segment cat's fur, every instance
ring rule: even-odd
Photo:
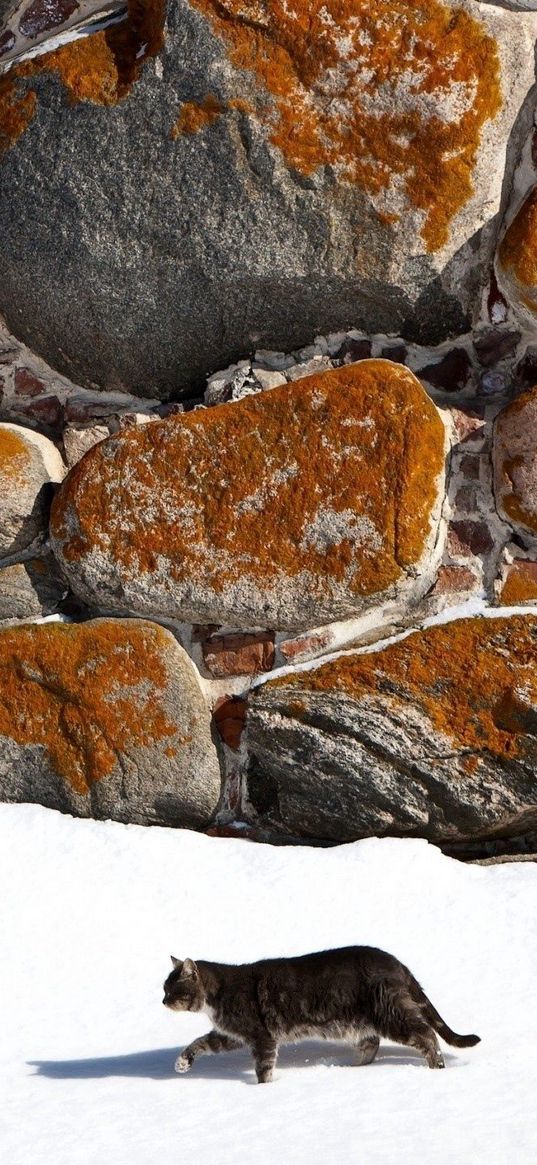
[[[188,1071],[197,1055],[232,1050],[245,1045],[252,1050],[258,1082],[270,1082],[280,1044],[312,1037],[342,1040],[355,1047],[358,1065],[372,1063],[382,1037],[420,1050],[430,1068],[444,1068],[444,1062],[435,1033],[455,1047],[471,1047],[479,1042],[478,1035],[456,1035],[442,1019],[410,971],[394,956],[375,948],[360,946],[326,951],[298,957],[270,959],[251,964],[232,965],[172,958],[174,968],[164,983],[164,1005],[176,1011],[204,1011],[210,1018],[215,1028],[186,1047],[174,1065],[178,1072]]]

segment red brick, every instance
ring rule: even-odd
[[[245,722],[247,710],[247,701],[236,696],[223,696],[216,701],[213,711],[214,722],[222,741],[234,750],[238,750]]]
[[[55,395],[44,396],[30,400],[17,402],[16,411],[17,415],[21,415],[28,419],[45,426],[55,428],[61,424],[63,415],[63,408],[61,403]]]
[[[452,593],[459,593],[477,590],[481,585],[479,581],[469,568],[462,566],[455,566],[445,565],[440,567],[435,584],[430,594],[437,596]]]
[[[332,635],[329,631],[304,635],[297,638],[284,641],[279,645],[283,657],[291,662],[300,657],[314,655],[322,651],[332,643]]]
[[[451,554],[465,557],[489,553],[493,549],[494,541],[490,531],[486,523],[481,521],[460,520],[450,523],[448,538],[448,546]]]
[[[22,396],[33,397],[40,395],[45,391],[45,383],[26,368],[17,368],[15,371],[15,393]]]
[[[270,633],[241,634],[243,633],[210,638],[201,645],[206,669],[216,678],[224,678],[229,676],[250,675],[266,672],[272,668],[274,660],[274,636]]]
[[[480,486],[475,482],[467,482],[461,486],[455,497],[455,506],[457,510],[466,513],[471,513],[478,510],[481,493]]]

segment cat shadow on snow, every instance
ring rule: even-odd
[[[117,1056],[71,1060],[39,1060],[27,1062],[36,1069],[36,1074],[52,1079],[94,1079],[114,1076],[155,1079],[177,1079],[178,1088],[197,1079],[225,1079],[240,1078],[242,1082],[254,1084],[256,1080],[251,1053],[247,1049],[230,1052],[220,1056],[206,1056],[198,1060],[190,1072],[179,1078],[174,1069],[177,1050],[175,1046]],[[352,1049],[335,1042],[312,1040],[282,1047],[279,1054],[276,1075],[289,1068],[308,1068],[320,1066],[354,1067]],[[422,1069],[424,1065],[421,1055],[406,1047],[385,1044],[381,1046],[377,1059],[367,1068],[377,1068],[387,1064],[412,1066]],[[447,1054],[444,1059],[456,1062],[458,1058]]]

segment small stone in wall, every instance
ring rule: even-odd
[[[26,401],[21,398],[16,405],[16,412],[17,416],[37,425],[46,427],[54,432],[60,431],[63,420],[63,405],[56,395],[51,394],[33,398]]]
[[[67,467],[72,468],[91,447],[110,436],[109,428],[104,425],[95,425],[82,428],[77,428],[73,426],[69,426],[63,430],[63,443]]]
[[[442,565],[439,569],[436,581],[431,592],[431,596],[440,596],[454,594],[471,593],[481,590],[482,583],[469,567],[454,565]]]
[[[42,558],[31,559],[15,565],[0,567],[0,621],[19,620],[49,615],[55,612],[67,593],[67,585],[61,577],[52,555],[47,555]]]
[[[222,636],[214,636],[204,641],[202,648],[204,662],[207,669],[214,678],[224,678],[228,676],[253,675],[268,671],[272,668],[274,660],[274,635],[260,632],[249,634],[233,634]]]
[[[0,560],[23,555],[31,547],[35,540],[45,535],[51,501],[55,486],[65,476],[65,466],[55,446],[46,437],[17,425],[2,423],[0,427]]]
[[[502,606],[515,606],[523,604],[537,604],[537,561],[520,559],[507,566],[499,591],[499,601]]]
[[[495,499],[499,512],[511,525],[531,538],[537,537],[537,387],[523,394],[504,408],[499,414],[494,425],[493,448],[494,482]]]
[[[33,397],[41,395],[47,390],[44,382],[34,374],[24,367],[20,367],[15,370],[14,381],[15,393],[20,396]]]
[[[490,553],[494,546],[494,540],[488,525],[483,521],[468,519],[463,519],[450,522],[448,537],[448,549],[453,556],[478,556]]]
[[[247,714],[247,701],[236,696],[223,696],[216,701],[213,712],[214,721],[220,737],[225,744],[234,751],[239,748]]]

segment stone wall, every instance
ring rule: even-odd
[[[374,115],[362,74],[335,95],[362,115],[367,167],[354,140],[344,140],[324,91],[342,49],[321,34],[322,12],[316,10],[307,34],[319,50],[308,74],[312,45],[272,3],[266,4],[258,42],[240,5],[182,4],[171,10],[162,47],[162,5],[45,4],[10,6],[0,34],[6,65],[0,80],[0,216],[17,202],[24,218],[4,229],[0,251],[4,320],[0,335],[0,787],[4,799],[37,801],[74,813],[324,844],[377,834],[424,836],[453,852],[478,854],[534,847],[537,831],[535,662],[537,626],[537,190],[532,54],[537,15],[466,0],[455,11],[438,0],[391,11],[401,26],[418,19],[411,43],[434,48],[438,76],[384,53],[385,5],[356,2],[339,19],[365,22],[369,77],[380,104]],[[289,95],[309,108],[297,140],[286,121]],[[53,175],[46,152],[60,116],[62,137]],[[60,231],[51,250],[38,225],[53,222]],[[181,204],[161,202],[181,174]],[[225,172],[234,207],[215,198]],[[148,125],[163,149],[152,170]],[[390,175],[379,134],[376,116],[392,149]],[[91,139],[95,172],[79,171]],[[339,238],[318,243],[329,222],[338,224]],[[265,230],[262,279],[253,257]],[[412,159],[396,153],[405,134],[412,142]],[[410,65],[421,79],[407,90]],[[266,71],[275,58],[283,76]]]

